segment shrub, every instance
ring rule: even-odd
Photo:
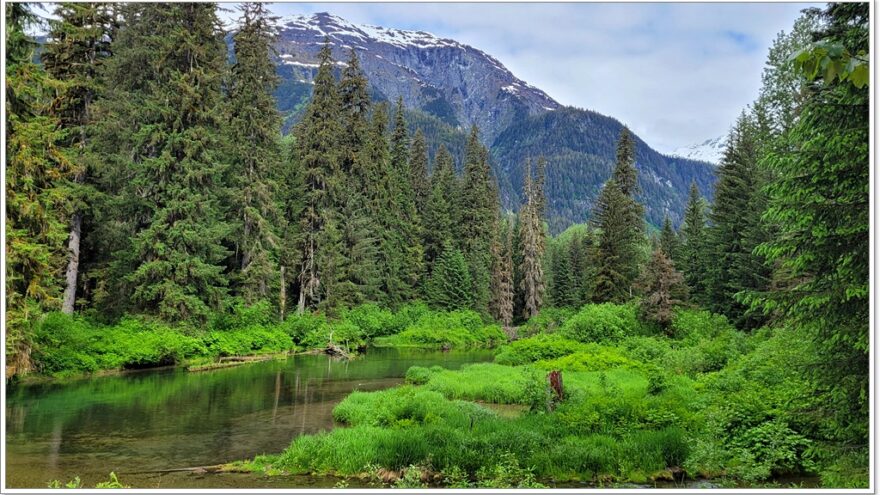
[[[405,378],[406,382],[411,384],[418,385],[424,384],[435,374],[444,370],[441,366],[433,366],[429,368],[418,366],[412,366],[406,371]]]
[[[549,370],[582,371],[602,371],[620,367],[638,369],[643,369],[643,364],[628,358],[614,348],[592,344],[586,344],[584,350],[555,359],[538,361],[535,366],[542,369]]]
[[[400,333],[386,338],[377,340],[377,343],[383,345],[439,347],[490,347],[506,341],[506,336],[498,325],[484,325],[479,315],[471,310],[461,310],[446,313],[438,312],[431,312],[423,314],[416,323]]]
[[[560,330],[560,335],[582,342],[602,342],[617,341],[627,336],[636,334],[640,329],[634,306],[606,303],[597,305],[585,305],[580,311],[565,322]]]
[[[207,346],[209,354],[213,356],[228,356],[245,355],[254,353],[277,352],[287,351],[293,347],[293,343],[289,335],[278,326],[264,327],[255,326],[231,330],[210,332],[206,335],[204,340]]]
[[[515,341],[502,347],[495,358],[495,363],[507,365],[519,365],[526,364],[540,360],[553,359],[586,349],[584,344],[557,334],[541,334],[532,337]]]
[[[342,313],[342,320],[349,322],[359,329],[364,338],[369,339],[378,336],[389,335],[395,333],[394,316],[392,312],[381,308],[374,304],[363,304]]]
[[[529,405],[532,400],[528,393],[530,382],[538,382],[542,389],[546,387],[543,376],[532,373],[528,368],[513,368],[490,363],[479,363],[464,366],[459,371],[442,370],[432,374],[424,385],[426,389],[439,392],[449,399],[478,400],[492,403]]]
[[[543,333],[554,333],[572,316],[576,313],[576,310],[569,308],[561,308],[550,307],[541,309],[539,313],[531,318],[525,323],[518,328],[518,337],[527,337]]]

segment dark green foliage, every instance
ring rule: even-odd
[[[548,251],[550,263],[548,291],[553,305],[559,307],[579,307],[587,302],[593,285],[594,271],[590,258],[593,248],[593,233],[587,225],[579,224],[571,227],[555,238],[551,239]]]
[[[698,302],[704,302],[706,296],[705,279],[708,269],[708,262],[706,248],[706,231],[705,204],[695,184],[692,183],[689,198],[680,232],[679,258],[673,258],[677,266],[683,273],[693,299]]]
[[[6,167],[6,318],[7,338],[5,343],[9,368],[25,374],[30,367],[28,327],[40,313],[60,306],[58,274],[66,260],[62,247],[67,235],[67,215],[64,208],[64,189],[72,177],[72,166],[62,145],[66,134],[59,128],[60,120],[49,112],[51,82],[41,68],[32,61],[35,43],[25,32],[36,20],[28,4],[11,4],[6,11],[5,27],[6,57],[6,147],[5,151]]]
[[[762,322],[760,315],[749,312],[747,306],[735,299],[735,295],[744,291],[764,290],[769,280],[769,271],[764,262],[763,257],[754,253],[754,248],[766,238],[767,233],[759,218],[766,203],[766,196],[761,189],[765,183],[764,175],[757,167],[757,152],[754,123],[742,114],[728,139],[728,145],[718,172],[719,176],[713,208],[710,214],[711,227],[707,230],[707,268],[706,279],[707,301],[711,310],[725,315],[740,328],[754,328]]]
[[[466,151],[463,174],[460,179],[459,194],[455,201],[455,205],[460,205],[460,213],[457,217],[456,233],[472,279],[473,308],[482,313],[488,312],[490,270],[491,258],[489,254],[489,248],[494,231],[497,206],[497,191],[493,184],[492,174],[488,161],[488,150],[480,143],[477,127],[473,126]]]
[[[426,263],[431,267],[448,246],[452,246],[459,241],[455,236],[455,230],[457,226],[457,215],[458,209],[456,205],[458,194],[454,164],[451,156],[445,147],[441,147],[435,158],[434,172],[431,177],[431,192],[423,219],[423,231]]]
[[[107,62],[109,77],[116,81],[104,107],[109,116],[105,145],[114,152],[113,167],[105,179],[119,178],[113,201],[115,217],[128,235],[121,243],[113,263],[128,287],[133,307],[169,320],[203,321],[226,294],[228,279],[222,264],[228,253],[220,242],[229,235],[221,194],[227,162],[221,152],[224,103],[221,90],[227,55],[215,4],[141,4],[126,6],[126,23],[114,43],[114,56]]]
[[[544,195],[543,190],[545,161],[541,157],[538,161],[534,177],[530,164],[527,165],[524,195],[525,202],[520,210],[518,220],[520,237],[521,259],[520,270],[521,275],[519,288],[522,294],[523,304],[523,310],[522,317],[527,320],[537,314],[542,306],[545,290],[543,263],[545,248],[545,235],[543,219],[544,203]]]
[[[444,309],[463,309],[470,308],[473,303],[473,282],[467,264],[460,250],[449,248],[436,260],[433,270],[425,285],[425,293],[427,301],[434,307]]]
[[[229,212],[229,219],[234,228],[232,235],[235,257],[235,267],[239,272],[232,290],[248,302],[254,302],[275,295],[279,282],[278,250],[280,246],[278,232],[285,230],[281,222],[286,221],[277,208],[277,177],[281,166],[280,131],[281,121],[273,94],[279,82],[270,55],[275,40],[271,17],[265,5],[246,3],[241,6],[240,28],[233,37],[235,62],[230,71],[228,92],[229,120],[226,127],[230,158],[228,173],[232,208]]]
[[[826,82],[811,85],[797,122],[785,137],[780,151],[771,151],[765,162],[774,175],[767,189],[771,200],[764,218],[779,228],[778,235],[759,246],[758,252],[776,265],[780,287],[759,297],[765,308],[789,322],[815,343],[816,360],[810,366],[811,376],[828,401],[821,409],[833,420],[833,437],[861,442],[867,440],[869,329],[868,323],[869,277],[869,231],[868,88],[857,88],[848,82]],[[845,44],[850,51],[867,50],[867,6],[860,4],[832,4],[821,15],[828,25],[818,38]]]
[[[592,221],[595,227],[600,230],[596,252],[597,264],[592,299],[597,302],[623,302],[631,296],[631,286],[638,273],[638,246],[643,240],[644,222],[642,205],[637,202],[634,197],[638,190],[636,179],[634,144],[628,130],[623,127],[618,145],[617,162],[611,178],[604,186],[595,206]]]
[[[409,160],[410,176],[411,185],[420,225],[423,229],[431,227],[422,223],[431,193],[431,183],[429,177],[428,152],[424,135],[420,129],[415,134],[412,141]]]
[[[659,246],[665,256],[672,260],[678,259],[679,255],[679,244],[678,235],[672,225],[668,216],[665,216],[659,239]]]

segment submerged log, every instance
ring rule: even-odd
[[[329,343],[325,349],[325,353],[329,355],[346,359],[352,358],[347,350],[333,343]]]

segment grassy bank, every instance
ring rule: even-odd
[[[338,318],[331,319],[319,314],[290,315],[281,323],[267,305],[235,306],[225,313],[216,315],[202,328],[164,323],[146,318],[125,317],[111,324],[101,323],[85,317],[54,313],[47,314],[35,324],[31,359],[35,364],[35,373],[30,379],[42,377],[64,378],[102,372],[131,370],[169,366],[186,366],[197,371],[231,365],[225,360],[233,356],[255,356],[324,349],[331,344],[352,353],[373,343],[385,346],[450,348],[490,347],[507,341],[499,327],[487,324],[473,311],[435,312],[419,302],[403,306],[396,313],[373,305],[362,305],[343,312]]]
[[[783,476],[819,475],[824,486],[867,486],[867,447],[840,450],[822,429],[822,419],[802,414],[810,406],[811,386],[802,377],[808,343],[787,329],[766,329],[748,335],[736,330],[723,318],[700,310],[679,310],[671,327],[663,331],[639,323],[632,306],[589,306],[564,318],[547,318],[529,325],[531,336],[499,348],[495,363],[474,364],[453,372],[439,367],[413,367],[406,372],[407,385],[379,392],[354,392],[334,409],[334,418],[348,427],[296,438],[283,453],[236,464],[240,468],[262,472],[366,477],[386,486],[525,487],[576,481],[600,484],[709,477],[731,485],[761,486]],[[531,412],[515,417],[502,417],[478,403],[523,404]],[[564,392],[560,398],[547,386],[547,371],[561,370]]]

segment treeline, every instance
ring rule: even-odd
[[[45,44],[40,48],[24,31],[40,21],[25,3],[12,5],[7,16],[8,202],[7,353],[27,371],[31,328],[49,311],[77,312],[108,323],[127,315],[141,315],[170,323],[199,326],[238,305],[268,301],[279,321],[292,312],[317,311],[332,317],[357,304],[374,303],[393,309],[420,298],[441,309],[471,309],[510,324],[516,314],[527,318],[541,306],[543,248],[543,164],[539,161],[518,221],[501,217],[497,186],[475,126],[459,158],[441,146],[432,154],[421,130],[412,133],[401,101],[393,108],[372,101],[355,52],[346,62],[332,61],[329,44],[322,50],[311,99],[291,136],[282,138],[282,121],[273,95],[279,82],[270,57],[275,34],[273,18],[264,4],[243,4],[230,55],[215,4],[147,4],[65,3],[57,5]],[[333,67],[344,66],[337,81]]]
[[[714,202],[708,205],[693,184],[683,220],[676,231],[667,217],[661,230],[650,237],[638,234],[631,173],[621,173],[622,153],[619,145],[617,170],[601,192],[591,225],[576,225],[549,242],[547,261],[549,304],[560,307],[577,307],[588,302],[623,301],[639,295],[643,316],[661,325],[668,324],[671,307],[685,300],[725,316],[743,331],[765,327],[793,329],[811,343],[809,365],[802,370],[814,388],[798,392],[797,414],[824,418],[824,430],[804,433],[843,445],[866,445],[868,434],[869,358],[869,233],[868,9],[866,4],[830,4],[825,10],[806,9],[790,33],[780,34],[770,50],[759,98],[735,121],[718,173]]]

